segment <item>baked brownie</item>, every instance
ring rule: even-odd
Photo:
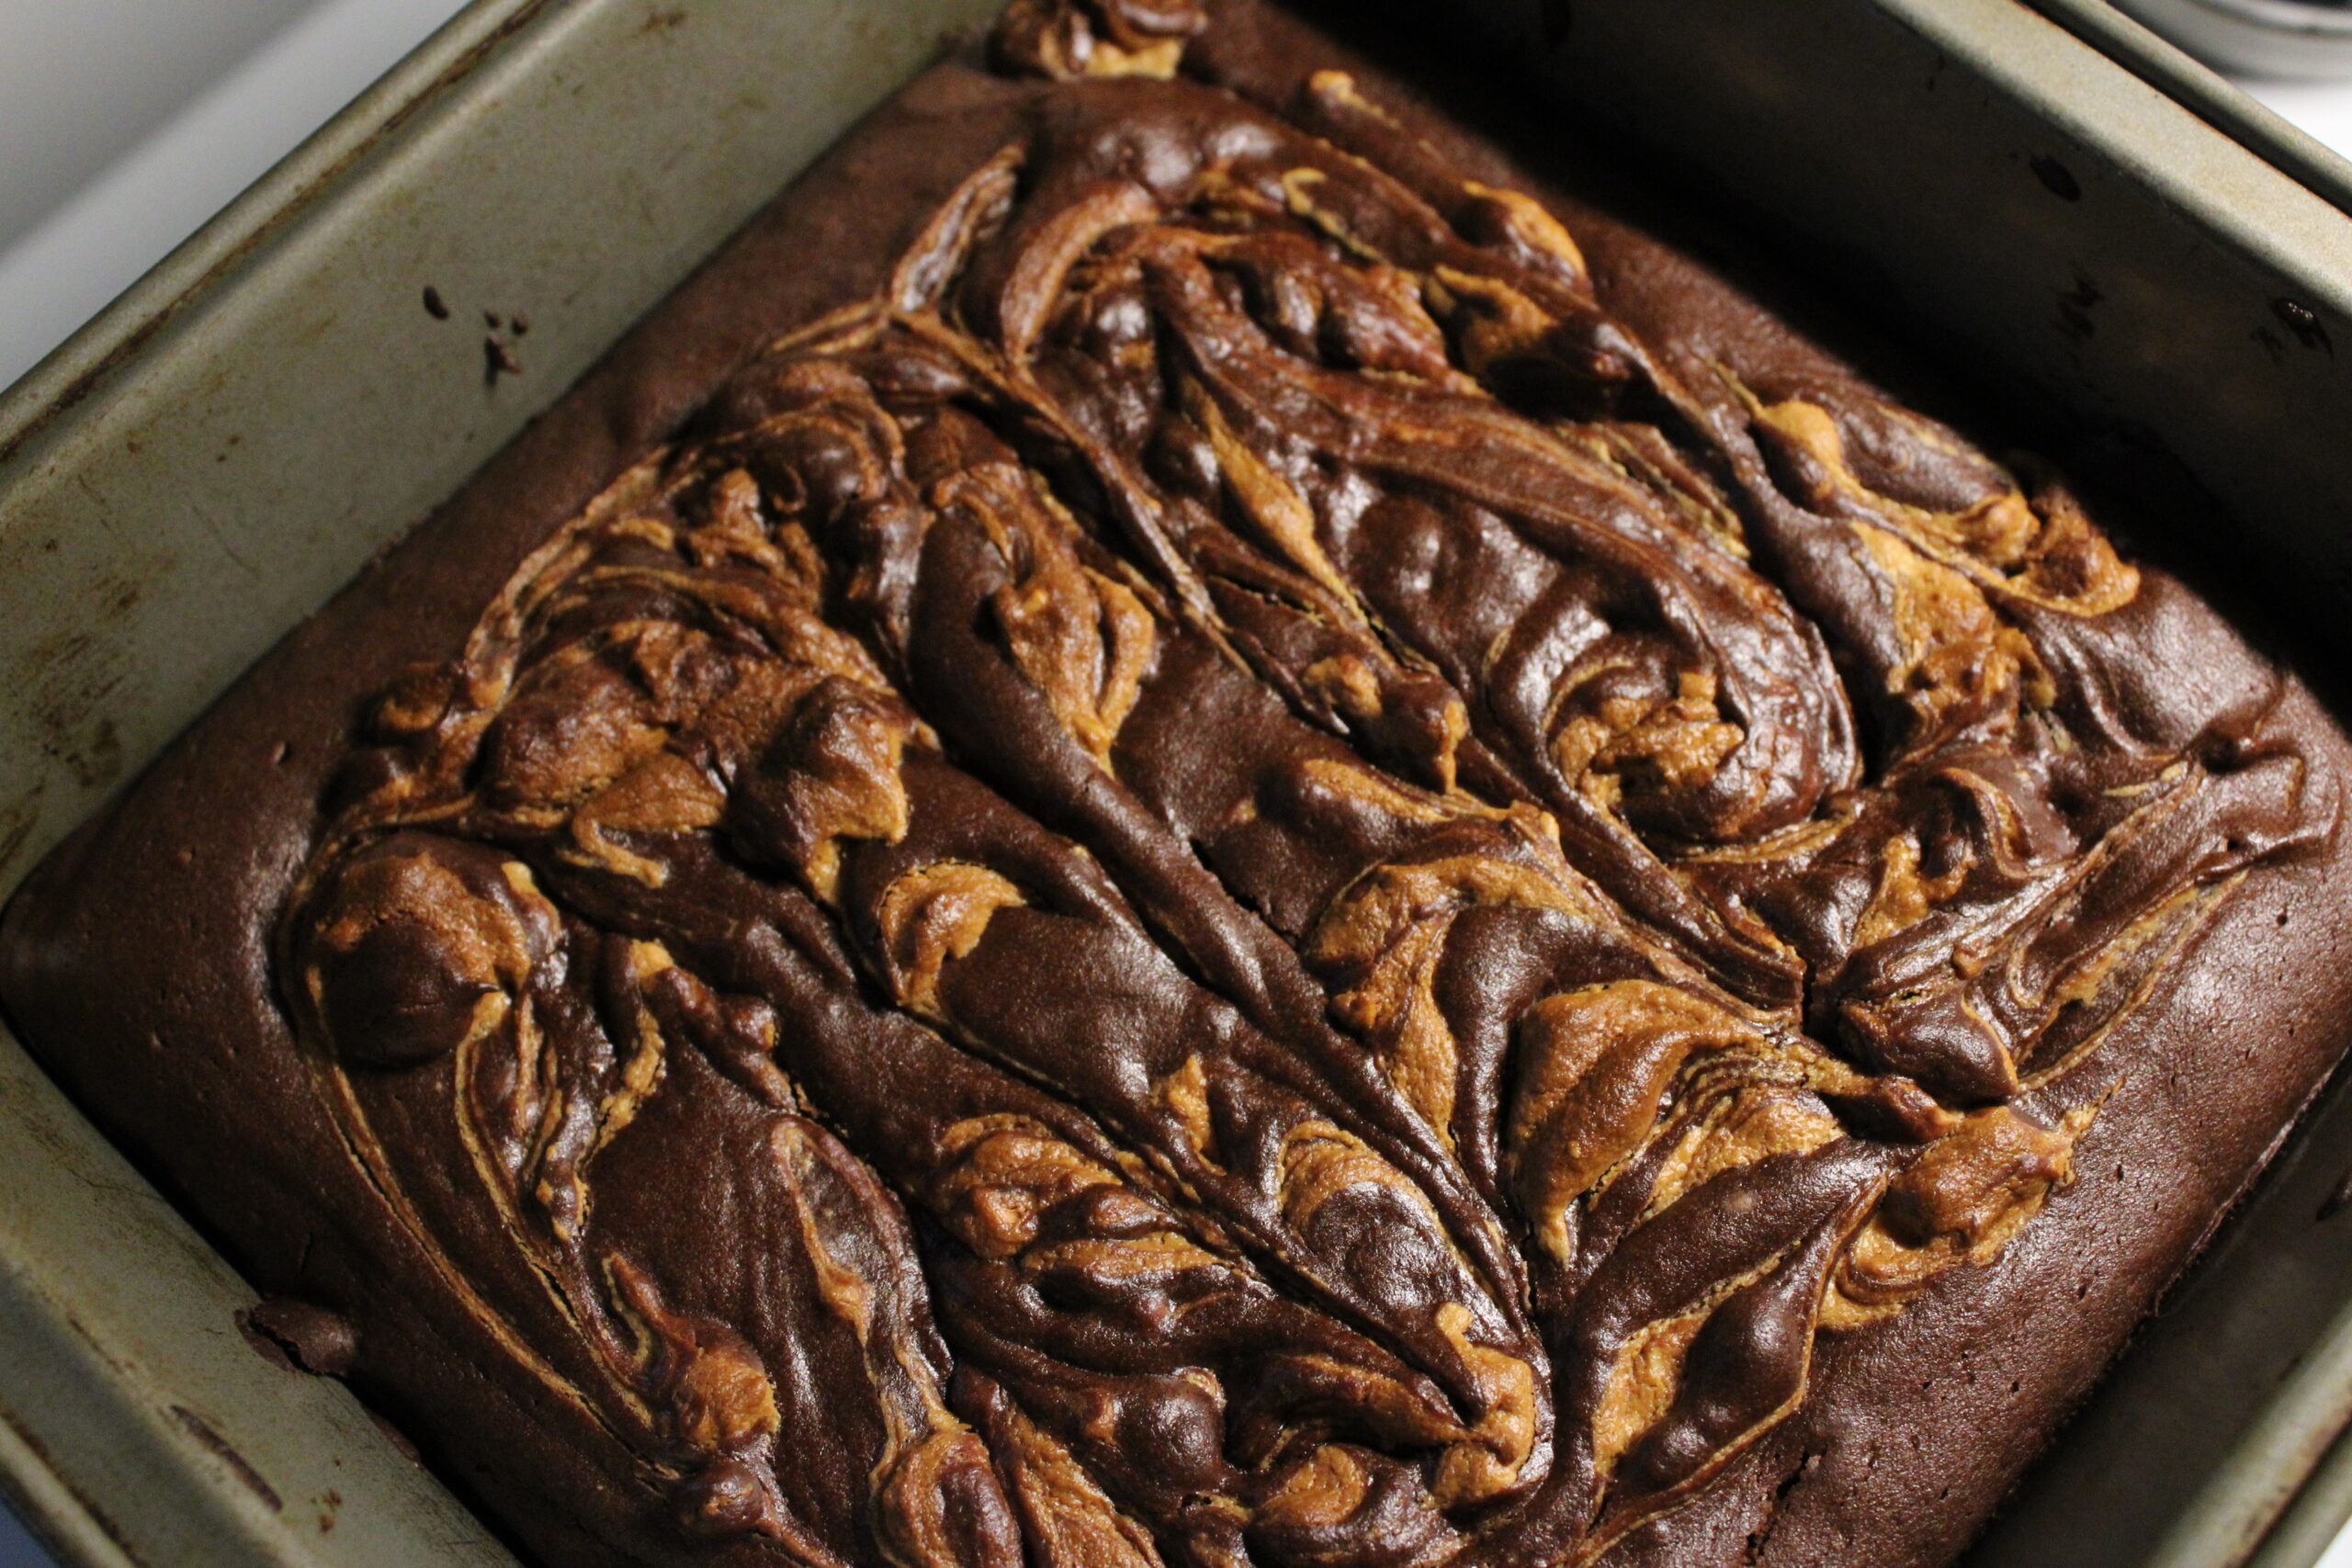
[[[1252,0],[1018,0],[979,58],[943,64],[878,113],[464,493],[269,659],[14,903],[5,934],[6,1005],[41,1059],[220,1235],[255,1281],[349,1324],[354,1382],[548,1563],[1226,1564],[1936,1563],[1952,1555],[2253,1172],[2335,1057],[2347,1015],[2341,739],[2313,704],[2171,578],[2123,559],[2052,474],[2001,463],[1880,394],[1660,243],[1543,188],[1329,42]]]

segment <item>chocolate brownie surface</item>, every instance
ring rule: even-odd
[[[1255,3],[1020,3],[977,59],[935,68],[859,130],[455,501],[265,662],[11,906],[1,958],[9,1013],[52,1072],[185,1198],[256,1280],[355,1325],[354,1381],[538,1558],[560,1562],[1937,1563],[1953,1555],[2264,1157],[2343,1043],[2342,740],[2317,706],[2170,577],[2124,559],[2052,475],[2002,464],[1874,390],[1668,248],[1536,184],[1327,39]]]

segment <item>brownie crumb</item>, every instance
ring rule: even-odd
[[[346,1318],[321,1307],[291,1298],[271,1296],[235,1314],[236,1325],[258,1352],[279,1366],[321,1376],[340,1377],[348,1371],[356,1359],[357,1333]]]

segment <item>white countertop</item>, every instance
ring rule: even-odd
[[[0,388],[20,376],[459,8],[464,0],[0,0]],[[2337,150],[2352,156],[2352,85],[2247,82],[2255,96]],[[0,1511],[0,1568],[45,1568],[50,1559]],[[2320,1568],[2352,1568],[2352,1529],[2324,1558]]]
[[[2352,158],[2352,85],[2242,79],[2240,84],[2251,96],[2338,152]]]

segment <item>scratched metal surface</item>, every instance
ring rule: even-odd
[[[473,468],[847,122],[995,0],[483,0],[0,404],[0,894],[287,628]],[[2225,547],[2275,552],[2321,600],[2352,594],[2352,389],[2331,345],[2352,341],[2352,221],[2110,62],[2007,0],[1485,0],[1569,95],[1760,194],[1783,223],[1870,260],[1889,299],[2067,405],[2161,441],[2231,508]],[[440,1488],[393,1453],[340,1388],[275,1371],[238,1343],[230,1317],[244,1289],[0,1035],[0,1475],[75,1562],[339,1568],[503,1562],[502,1552]],[[2352,1352],[2330,1360],[2327,1316],[2352,1274],[2352,1226],[2303,1220],[2352,1124],[2339,1106],[2229,1236],[2171,1316],[2189,1367],[2213,1341],[2196,1311],[2270,1356],[2214,1469],[2127,1498],[2081,1492],[1990,1546],[1982,1565],[2052,1560],[2215,1568],[2245,1559],[2341,1417]],[[2184,1409],[2138,1351],[2062,1448],[2132,1470],[2134,1413]],[[485,386],[480,333],[435,327],[417,304],[426,282],[457,306],[530,316],[523,372]],[[2288,1522],[2333,1507],[2328,1466]],[[2288,1337],[2248,1303],[2293,1300]],[[2103,1548],[2098,1509],[2132,1514]],[[2076,267],[2098,268],[2089,305]]]

